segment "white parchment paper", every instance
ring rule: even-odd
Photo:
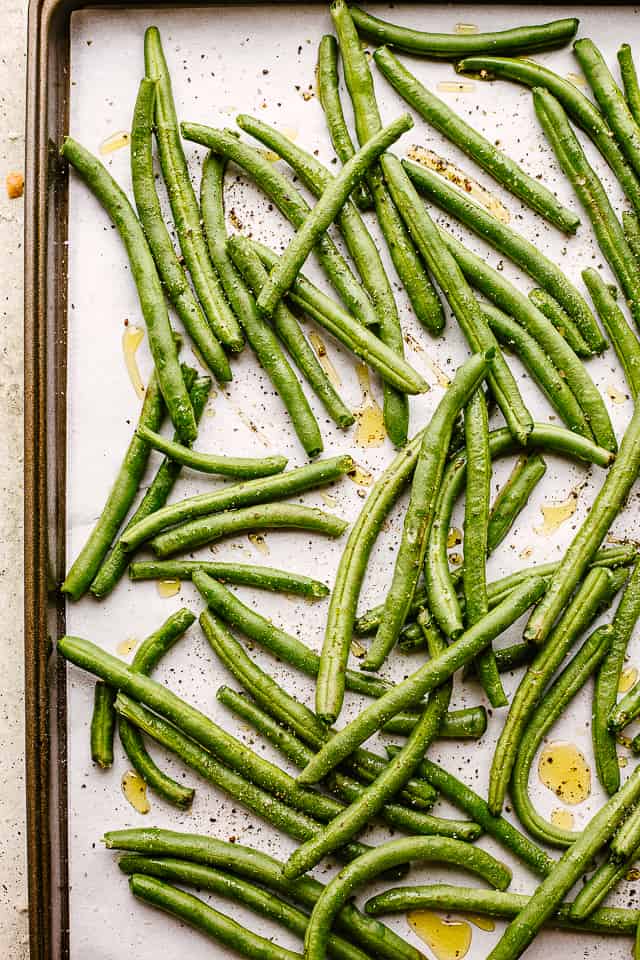
[[[95,153],[110,134],[128,130],[143,65],[143,33],[154,22],[161,30],[180,118],[229,127],[239,111],[252,113],[280,128],[327,163],[335,161],[315,89],[314,72],[318,41],[332,26],[324,5],[262,4],[189,9],[85,10],[72,16],[71,133]],[[74,960],[141,960],[188,955],[191,960],[232,954],[132,899],[112,855],[99,842],[105,829],[154,825],[236,839],[285,859],[295,844],[162,755],[161,765],[198,789],[192,811],[180,814],[151,794],[151,812],[139,815],[122,795],[120,781],[128,766],[117,743],[114,768],[104,773],[93,768],[88,747],[93,686],[91,677],[69,670],[69,808],[71,953]],[[69,268],[68,559],[75,557],[99,514],[140,411],[123,361],[122,338],[125,322],[144,325],[120,238],[88,190],[72,175],[70,183]],[[257,456],[273,452],[286,453],[291,467],[305,459],[277,396],[248,349],[233,362],[234,382],[223,390],[216,387],[202,421],[198,449]],[[488,563],[493,579],[530,563],[559,559],[602,482],[603,473],[547,455],[548,472],[508,537]],[[512,83],[474,83],[470,92],[438,94],[573,208],[579,207],[536,123],[529,91]],[[620,42],[631,39],[638,20],[634,7],[588,7],[410,4],[378,8],[379,15],[432,30],[452,31],[459,21],[490,30],[567,15],[581,16],[580,35],[594,37],[612,67]],[[171,599],[162,599],[154,583],[130,584],[126,578],[104,603],[87,599],[67,607],[67,632],[88,638],[113,653],[125,639],[140,640],[183,604],[198,612],[203,605],[189,582]],[[512,224],[558,263],[581,289],[580,270],[595,265],[611,280],[584,214],[578,236],[569,240],[525,208],[418,118],[397,149],[401,155],[413,144],[427,146],[469,171],[508,206]],[[267,757],[274,754],[216,703],[215,691],[222,682],[238,687],[215,660],[196,624],[163,663],[156,676]],[[273,532],[265,536],[267,556],[245,536],[219,544],[212,552],[219,559],[271,564],[333,582],[343,543],[301,533]],[[443,394],[436,370],[450,376],[469,353],[451,318],[444,337],[435,341],[418,325],[390,265],[407,341],[407,359],[431,382],[431,392],[411,400],[411,434],[425,423]],[[227,177],[227,212],[235,228],[278,247],[290,236],[290,227],[234,168]],[[241,598],[316,649],[321,647],[327,605],[241,588]],[[485,796],[491,756],[505,712],[496,711],[481,742],[435,745],[429,753]],[[577,828],[583,826],[603,801],[593,768],[589,726],[591,687],[587,685],[551,736],[578,744],[592,766],[594,786],[588,800],[573,809]],[[628,957],[629,941],[548,932],[527,951],[532,960],[562,950],[567,959]],[[382,599],[390,577],[401,530],[403,501],[391,516],[373,552],[360,609]],[[622,372],[611,349],[588,364],[620,437],[631,411]],[[389,442],[376,449],[356,446],[354,429],[344,434],[333,428],[312,396],[323,430],[326,456],[348,451],[375,479],[394,455]],[[367,491],[346,478],[331,490],[331,507],[317,490],[300,499],[355,520]],[[363,403],[354,360],[324,332],[322,338],[342,381],[341,394],[354,409]],[[256,649],[251,654],[291,691],[313,706],[313,684]],[[549,537],[541,533],[541,504],[564,501],[579,486],[576,514]],[[454,232],[525,291],[534,283],[472,235],[453,224]],[[292,950],[302,948],[288,933],[232,904],[221,909]],[[515,359],[510,359],[535,419],[557,421],[552,410]],[[402,57],[430,88],[456,78],[450,65]],[[532,892],[537,879],[487,837],[479,843],[514,866],[513,891]],[[173,495],[175,499],[213,488],[219,482],[185,469]],[[579,134],[619,213],[623,207],[621,191],[589,141]],[[406,107],[374,70],[382,117],[389,121]],[[105,157],[108,167],[131,197],[129,151],[127,147]],[[538,57],[561,75],[580,72],[569,48]],[[471,960],[486,957],[502,926],[492,933],[473,928]],[[616,536],[638,535],[636,494],[614,528]],[[455,707],[483,702],[483,693],[474,681],[456,683]],[[540,810],[547,815],[561,804],[533,773],[532,791]],[[462,874],[432,866],[412,871],[412,878],[475,881]],[[421,661],[396,654],[384,673],[400,679]],[[185,144],[194,180],[198,188],[203,151]],[[401,916],[389,923],[428,953]],[[149,376],[150,358],[145,341],[138,355],[144,381]],[[511,465],[495,464],[494,489],[503,482]],[[624,885],[617,902],[634,901],[634,883]],[[324,286],[321,274],[311,261],[304,270]],[[521,633],[521,623],[499,642],[512,643]],[[350,697],[342,722],[355,713],[358,704]],[[365,839],[383,840],[389,836],[381,827]],[[461,816],[441,800],[435,811]],[[517,676],[504,677],[509,694],[516,686]],[[147,482],[162,458],[153,454]],[[373,378],[373,395],[381,402],[380,383]],[[632,642],[630,663],[638,657]],[[198,364],[185,347],[185,358]]]

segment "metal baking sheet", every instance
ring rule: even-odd
[[[180,118],[229,127],[239,111],[257,114],[330,163],[334,158],[314,86],[317,42],[332,27],[325,5],[267,4],[194,7],[86,8],[70,15],[69,130],[96,154],[107,137],[128,130],[138,84],[143,72],[143,33],[152,22],[161,30]],[[231,838],[285,858],[295,844],[166,757],[161,764],[198,789],[191,812],[178,813],[150,793],[150,813],[139,815],[121,794],[121,777],[129,767],[119,748],[111,771],[95,770],[88,749],[93,681],[70,668],[66,693],[66,736],[68,756],[69,956],[113,960],[134,954],[143,960],[168,947],[172,956],[188,949],[193,960],[212,955],[210,941],[133,900],[112,856],[99,841],[106,828],[155,825]],[[87,188],[70,176],[68,246],[57,254],[68,257],[65,423],[66,433],[66,557],[75,558],[100,510],[139,412],[139,403],[124,365],[122,340],[125,324],[144,325],[121,241]],[[198,448],[247,455],[284,452],[292,466],[304,463],[304,456],[272,387],[247,349],[234,363],[234,382],[223,390],[216,386],[202,421]],[[602,482],[603,474],[549,455],[547,476],[488,567],[492,579],[527,564],[559,558]],[[568,206],[578,206],[539,130],[528,91],[515,85],[472,82],[464,92],[439,92],[444,99],[535,176],[542,176]],[[446,32],[462,22],[490,30],[567,15],[581,16],[580,36],[593,36],[611,65],[620,43],[632,36],[637,12],[631,7],[556,7],[464,4],[376,6],[381,16]],[[138,642],[179,606],[202,608],[195,589],[187,582],[171,599],[161,597],[154,583],[131,584],[125,579],[104,603],[88,599],[66,606],[66,630],[117,653],[127,641]],[[414,144],[432,149],[471,174],[505,204],[514,226],[556,260],[579,287],[582,268],[595,265],[610,275],[585,219],[577,237],[568,239],[527,210],[418,118],[397,148],[402,155]],[[255,738],[215,703],[215,691],[222,682],[238,687],[214,659],[196,624],[166,659],[156,676],[249,744]],[[411,400],[411,434],[427,421],[442,395],[445,381],[469,353],[451,317],[444,337],[436,342],[417,324],[389,263],[396,289],[409,359],[430,383],[431,392]],[[214,547],[215,558],[271,564],[333,581],[343,543],[300,533],[272,532],[260,543],[239,537]],[[286,242],[291,229],[237,170],[228,171],[226,204],[231,228],[279,247]],[[241,598],[316,649],[321,647],[327,605],[240,588]],[[484,794],[491,756],[505,711],[494,711],[486,736],[477,744],[436,744],[429,753]],[[554,729],[552,739],[572,741],[585,754],[592,771],[591,797],[572,809],[577,827],[585,824],[604,799],[595,779],[589,732],[590,690],[588,685]],[[376,479],[394,454],[388,441],[376,448],[359,443],[357,427],[346,433],[335,430],[311,397],[322,426],[326,455],[351,451],[365,478]],[[361,600],[361,609],[382,598],[391,574],[402,524],[403,500],[390,518],[374,550]],[[588,364],[620,436],[632,410],[620,368],[611,350]],[[561,947],[569,958],[626,956],[627,941],[550,933],[540,937],[527,953],[534,958]],[[355,409],[381,400],[380,384],[373,375],[366,397],[355,360],[327,335],[318,330],[339,377],[344,398]],[[361,509],[369,484],[346,479],[323,493],[314,490],[299,499],[353,520]],[[251,655],[312,706],[313,685],[257,649]],[[455,223],[452,230],[526,291],[533,282]],[[554,413],[515,359],[509,358],[535,419],[554,421]],[[401,56],[431,89],[455,78],[451,65]],[[576,493],[576,513],[550,535],[544,533],[541,506],[566,500]],[[300,946],[289,934],[231,904],[224,910],[292,950]],[[373,71],[383,118],[389,120],[406,108],[381,76]],[[131,196],[128,147],[104,156],[111,173]],[[485,837],[479,842],[513,866],[515,892],[535,889],[534,877]],[[619,187],[591,144],[580,136],[618,211],[624,207]],[[563,75],[580,73],[569,48],[536,58]],[[213,488],[217,481],[185,470],[173,498]],[[470,960],[484,958],[498,934],[473,928]],[[455,707],[483,702],[482,692],[473,681],[456,683]],[[532,775],[532,790],[540,809],[547,814],[562,803]],[[411,877],[475,882],[446,868],[414,868]],[[634,536],[634,498],[612,531],[617,537]],[[385,674],[399,679],[421,661],[395,655]],[[203,150],[185,145],[194,181],[198,186]],[[400,917],[389,923],[429,954]],[[146,340],[137,354],[144,381],[150,372]],[[505,479],[510,464],[495,464],[494,489]],[[504,645],[521,635],[521,623],[499,641]],[[380,843],[389,833],[377,828],[365,839]],[[355,714],[358,704],[352,697],[341,721]],[[633,885],[620,893],[620,903],[633,899]],[[314,263],[305,272],[325,285]],[[439,801],[436,810],[455,816],[453,809]],[[508,693],[516,687],[516,676],[505,678]],[[161,459],[153,456],[147,480]],[[185,359],[198,363],[186,346]],[[630,664],[639,655],[632,643]],[[217,956],[232,955],[215,946]]]

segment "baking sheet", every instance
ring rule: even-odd
[[[143,32],[153,22],[161,31],[180,118],[221,126],[232,125],[238,111],[253,113],[290,135],[329,164],[334,159],[315,89],[314,72],[318,40],[332,28],[325,5],[267,4],[178,9],[82,10],[72,15],[70,133],[94,152],[110,134],[128,130],[143,63]],[[93,768],[88,748],[93,681],[71,667],[68,676],[69,822],[71,958],[114,960],[133,955],[142,960],[189,951],[190,960],[232,954],[132,899],[112,856],[100,847],[105,829],[154,825],[230,838],[286,859],[295,844],[164,756],[160,764],[198,789],[190,812],[177,812],[150,793],[151,812],[140,816],[124,798],[119,783],[128,766],[117,743],[114,767],[105,773]],[[140,411],[123,359],[122,340],[125,322],[143,326],[139,306],[121,241],[88,190],[71,175],[69,223],[68,478],[68,559],[76,556],[99,513]],[[287,454],[291,468],[305,460],[277,397],[248,349],[233,362],[234,382],[214,392],[202,420],[197,448],[244,455]],[[549,471],[515,526],[488,564],[491,579],[528,564],[559,558],[601,484],[604,473],[545,455]],[[474,83],[470,92],[438,94],[535,176],[541,176],[568,206],[579,208],[538,129],[529,92],[517,85]],[[382,17],[448,32],[462,21],[485,31],[572,14],[581,16],[580,36],[593,36],[611,66],[620,43],[632,36],[638,13],[633,7],[577,7],[409,4],[374,8]],[[125,579],[104,603],[88,599],[67,606],[67,632],[91,639],[114,654],[125,640],[139,641],[183,604],[198,612],[202,605],[191,583],[183,583],[177,596],[162,599],[154,583],[131,584]],[[612,281],[584,216],[578,237],[568,239],[526,209],[419,119],[397,148],[401,155],[413,144],[429,147],[471,173],[509,208],[512,224],[558,263],[580,288],[580,270],[595,265]],[[215,691],[222,682],[238,688],[212,656],[196,624],[164,661],[156,676],[248,743],[255,738],[216,704]],[[443,381],[469,354],[456,325],[450,318],[444,338],[434,342],[415,320],[390,265],[406,339],[408,360],[429,380],[431,391],[411,400],[411,435],[428,419],[443,394]],[[257,546],[244,536],[214,547],[216,559],[269,564],[306,573],[332,584],[343,543],[301,533],[271,532]],[[227,177],[227,211],[234,228],[278,247],[286,242],[291,229],[235,168]],[[321,647],[327,605],[238,587],[241,598],[316,649]],[[478,743],[436,744],[429,753],[485,796],[490,758],[505,715],[501,709],[490,718],[487,735]],[[594,774],[589,725],[591,689],[588,684],[551,735],[575,743],[589,760],[593,784],[589,800],[572,809],[577,828],[585,824],[604,799]],[[626,957],[629,941],[548,932],[527,951],[533,959],[560,948],[568,959]],[[404,500],[390,517],[372,555],[360,609],[381,599],[391,576],[402,524]],[[323,432],[326,456],[350,451],[365,473],[377,478],[394,454],[388,442],[378,448],[357,446],[355,427],[345,434],[333,428],[312,396]],[[623,376],[612,350],[588,363],[620,437],[631,411]],[[311,491],[299,499],[355,520],[368,488],[347,478],[325,493]],[[342,382],[341,394],[354,410],[364,403],[355,362],[334,340],[320,333]],[[251,654],[289,689],[313,706],[313,685],[257,649]],[[543,535],[541,505],[565,500],[578,490],[576,513],[551,536]],[[453,232],[526,291],[534,284],[472,235],[453,225]],[[223,910],[290,949],[301,949],[294,937],[234,905],[225,903]],[[554,421],[554,413],[515,359],[509,358],[535,419]],[[451,66],[401,56],[429,87],[456,79]],[[537,880],[487,837],[480,844],[514,866],[513,891],[533,891]],[[620,190],[591,143],[579,135],[619,213],[623,206]],[[374,70],[382,116],[388,122],[406,107]],[[184,470],[173,499],[214,488],[218,481]],[[128,147],[105,157],[110,170],[131,197]],[[536,58],[563,75],[580,72],[569,48]],[[474,681],[456,683],[454,707],[484,702],[482,692]],[[432,866],[412,871],[412,879],[476,881],[463,874]],[[502,925],[493,934],[473,927],[470,960],[486,956]],[[532,774],[532,793],[544,814],[563,805]],[[635,493],[625,514],[613,527],[617,537],[637,534]],[[421,658],[395,655],[384,674],[398,679],[417,666]],[[185,144],[194,180],[198,186],[203,150]],[[428,954],[400,916],[388,922]],[[149,376],[150,359],[145,340],[138,353],[143,380]],[[507,477],[508,463],[495,464],[494,489]],[[506,645],[521,636],[521,623],[499,640]],[[322,275],[310,261],[304,270],[323,287]],[[381,827],[365,837],[378,843],[390,835]],[[619,902],[633,901],[633,884],[624,886]],[[342,722],[354,714],[358,702],[350,697]],[[381,404],[380,383],[372,377],[372,396]],[[147,482],[161,461],[153,454]],[[435,811],[456,815],[442,800]],[[629,663],[637,662],[638,651],[632,642]],[[504,677],[510,694],[518,677]],[[184,359],[197,363],[185,346]]]

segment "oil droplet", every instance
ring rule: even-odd
[[[366,650],[362,643],[355,639],[351,640],[351,652],[355,657],[360,658],[364,657],[367,651]]]
[[[519,557],[522,559],[526,559],[532,555],[534,550],[530,547],[526,547],[520,552]]]
[[[584,756],[573,743],[557,742],[549,745],[544,749],[540,757],[538,769],[541,782],[566,803],[571,804],[581,803],[589,796],[591,788],[591,772]]]
[[[449,555],[449,560],[453,565],[458,566],[463,563],[463,558],[462,554],[456,552]]]
[[[268,437],[244,411],[238,407],[234,406],[233,408],[234,412],[245,426],[259,439],[263,446],[269,448],[271,447],[271,443]],[[230,396],[227,393],[226,396]]]
[[[360,465],[354,462],[354,466],[352,470],[348,472],[348,475],[351,480],[358,485],[365,486],[370,486],[373,481],[373,474]]]
[[[259,533],[252,533],[248,535],[248,539],[257,550],[264,555],[268,556],[270,552],[264,535]]]
[[[632,745],[632,738],[626,736],[620,733],[615,733],[615,739],[617,743],[626,748],[631,749]]]
[[[151,810],[150,805],[147,795],[147,787],[146,783],[140,775],[133,771],[126,771],[123,776],[121,783],[122,793],[134,809],[141,814],[146,814]]]
[[[323,340],[314,330],[309,333],[309,339],[318,357],[319,362],[329,379],[336,388],[340,387],[342,383],[341,379],[334,366],[327,352],[326,346]]]
[[[480,203],[499,220],[504,223],[508,223],[510,219],[509,211],[496,196],[454,164],[430,150],[414,144],[408,151],[408,158],[436,172],[460,188]]]
[[[439,92],[455,92],[459,93],[472,92],[475,88],[475,83],[468,81],[441,81],[437,83],[436,88]]]
[[[128,656],[135,648],[139,642],[137,638],[133,637],[129,637],[118,644],[116,651],[119,656]]]
[[[438,365],[425,351],[421,343],[417,340],[408,332],[404,334],[404,339],[408,346],[416,352],[424,355],[425,361],[434,375],[439,386],[445,388],[450,385],[450,380]]]
[[[609,383],[606,387],[607,394],[614,404],[622,404],[627,400],[627,396]]]
[[[407,916],[409,924],[414,931],[430,948],[438,960],[459,960],[467,954],[471,943],[472,933],[470,925],[464,921],[454,921],[444,920],[436,914],[430,911],[412,911]]]
[[[366,448],[373,447],[378,447],[383,444],[386,434],[383,417],[383,411],[371,393],[371,387],[368,367],[364,364],[358,363],[356,369],[362,396],[361,406],[355,412],[357,424],[355,441],[356,445]]]
[[[490,932],[495,930],[495,922],[489,917],[478,915],[467,915],[467,919],[478,928],[484,931]]]
[[[620,755],[618,757],[618,764],[619,768],[624,769],[628,764],[628,758],[624,756]]]
[[[635,684],[638,678],[638,670],[633,666],[622,671],[619,681],[618,688],[618,693],[624,693],[631,689]]]
[[[334,507],[337,506],[338,501],[336,497],[321,490],[320,495],[325,504],[330,507]]]
[[[462,35],[474,34],[478,32],[478,27],[476,24],[464,23],[455,23],[455,33]]]
[[[282,131],[282,135],[286,137],[293,142],[297,141],[298,135],[298,131],[293,128],[284,128]]]
[[[104,156],[116,151],[128,145],[130,141],[130,135],[128,131],[118,131],[105,139],[99,146],[99,153]]]
[[[458,545],[462,542],[462,532],[457,528],[450,528],[447,538],[447,548],[451,549],[452,548]]]
[[[640,871],[636,868],[631,868],[626,875],[625,879],[629,881],[636,881],[640,879]]]
[[[144,399],[145,393],[145,388],[138,367],[136,355],[138,349],[144,337],[144,330],[136,326],[127,325],[124,331],[122,341],[125,364],[130,379],[136,393],[140,399]]]
[[[266,149],[259,149],[258,152],[270,163],[275,163],[280,160],[280,156],[276,153],[270,150]]]
[[[568,80],[576,86],[581,87],[587,87],[587,82],[584,76],[573,72],[569,72],[566,76],[567,81]]]
[[[534,527],[534,531],[539,535],[548,536],[552,534],[567,520],[574,514],[577,506],[578,496],[576,491],[572,491],[567,499],[562,502],[545,504],[540,507],[543,517],[543,525],[540,527]]]
[[[552,824],[560,829],[569,830],[573,830],[574,820],[572,812],[561,808],[555,808],[552,812],[550,818]]]
[[[174,578],[169,578],[165,579],[157,580],[157,587],[160,597],[165,598],[169,598],[176,595],[179,592],[181,585],[180,579]]]

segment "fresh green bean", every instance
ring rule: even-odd
[[[640,470],[640,403],[637,403],[632,417],[623,437],[618,454],[604,481],[588,514],[574,537],[550,583],[544,597],[530,618],[525,631],[525,638],[538,643],[544,642],[552,626],[600,545],[614,519],[622,507]]]
[[[501,890],[506,889],[511,879],[511,873],[504,865],[480,849],[446,838],[429,837],[393,840],[379,846],[344,868],[324,889],[313,909],[305,936],[305,960],[325,960],[327,944],[337,912],[364,883],[378,876],[381,871],[414,860],[438,861],[459,866],[483,877],[488,883]]]
[[[612,622],[614,635],[610,650],[599,669],[596,678],[593,699],[592,734],[597,773],[601,783],[610,796],[618,790],[620,783],[620,771],[615,738],[608,728],[608,718],[611,711],[616,705],[619,683],[627,647],[635,625],[640,615],[640,567],[637,563],[624,591]]]
[[[150,348],[159,380],[160,389],[173,423],[183,442],[192,442],[197,434],[197,426],[178,360],[177,348],[170,325],[164,296],[155,265],[141,226],[126,196],[100,161],[72,138],[66,137],[60,152],[87,184],[112,220],[122,238],[129,260],[147,330]]]
[[[640,123],[640,88],[638,84],[638,79],[631,48],[629,44],[623,43],[619,49],[617,55],[618,62],[623,83],[625,97],[630,112],[636,123]]]
[[[90,737],[92,761],[104,769],[111,767],[113,760],[113,743],[115,727],[115,718],[114,705],[116,692],[101,680],[95,684],[94,693],[94,702],[91,725],[91,733]]]
[[[519,667],[530,663],[536,657],[536,650],[534,646],[526,641],[519,643],[515,643],[507,647],[495,650],[495,655],[498,669],[501,673],[510,671]]]
[[[353,461],[349,455],[343,455],[303,466],[272,477],[263,478],[223,487],[210,492],[193,496],[159,509],[126,529],[120,539],[123,549],[130,552],[165,528],[218,512],[230,510],[285,498],[337,480],[353,469]]]
[[[423,378],[401,357],[380,340],[376,335],[343,311],[338,305],[300,274],[290,293],[290,299],[321,326],[329,332],[352,352],[380,374],[383,380],[404,393],[422,393],[429,389]],[[265,266],[271,270],[279,257],[267,247],[254,241],[250,241]]]
[[[170,76],[157,27],[151,26],[145,31],[144,50],[146,75],[157,82],[155,105],[155,126],[161,167],[168,193],[179,243],[196,291],[210,325],[220,341],[231,350],[240,351],[243,345],[242,332],[225,298],[209,256],[201,222],[200,212],[191,181],[181,141]]]
[[[570,915],[572,919],[581,921],[592,917],[593,912],[611,890],[628,874],[631,864],[627,862],[621,865],[616,863],[611,859],[603,861],[580,890],[571,906]]]
[[[200,472],[213,473],[240,479],[253,479],[282,472],[286,466],[288,459],[279,455],[259,459],[222,456],[194,451],[161,435],[145,426],[137,426],[136,432],[139,437],[148,443],[151,448],[163,453],[171,459]]]
[[[546,464],[540,453],[533,452],[518,458],[508,479],[500,489],[492,506],[489,520],[487,549],[490,554],[501,543],[511,528],[516,518],[527,503],[532,492],[546,472]]]
[[[359,32],[381,44],[387,43],[400,50],[433,58],[455,59],[468,54],[486,52],[504,52],[511,55],[529,53],[564,45],[575,36],[579,22],[575,17],[552,21],[541,25],[523,26],[496,32],[480,32],[466,35],[458,34],[429,33],[390,23],[379,19],[357,7],[351,7],[352,18]]]
[[[640,767],[637,767],[621,788],[595,815],[587,826],[565,853],[549,875],[542,882],[527,904],[511,923],[489,956],[487,960],[516,960],[531,942],[540,928],[556,911],[563,898],[578,880],[596,854],[607,842],[617,827],[623,820],[640,796]]]
[[[441,684],[458,669],[473,658],[522,614],[542,593],[545,584],[537,581],[515,589],[508,598],[467,631],[441,654],[428,662],[378,700],[361,711],[357,718],[330,739],[302,773],[298,780],[304,783],[317,782],[369,737],[400,711],[412,706],[428,692]]]
[[[621,149],[637,176],[640,175],[640,130],[621,92],[596,45],[589,38],[582,38],[573,44],[574,53],[594,94],[603,116],[611,128]]]
[[[635,258],[636,262],[640,264],[640,222],[637,215],[630,211],[622,211],[622,218],[623,230],[628,244]]]
[[[611,709],[608,719],[608,724],[609,730],[613,733],[618,733],[635,719],[640,713],[640,684],[636,683],[615,706]],[[637,746],[637,738],[634,739]]]
[[[633,398],[637,397],[640,392],[640,342],[630,327],[610,291],[598,272],[588,267],[582,273],[583,280],[589,291],[599,317],[609,336],[622,367]]]
[[[308,915],[279,898],[250,882],[213,868],[174,859],[148,858],[133,854],[122,856],[118,862],[119,869],[127,875],[136,874],[167,880],[213,892],[247,907],[259,915],[273,919],[303,939],[308,921]],[[371,960],[368,955],[339,936],[333,936],[328,945],[328,954],[335,960]]]
[[[61,587],[61,592],[69,594],[74,601],[80,599],[89,588],[106,557],[112,542],[136,495],[149,459],[150,446],[134,433],[100,515],[83,547],[73,563]],[[160,426],[164,412],[164,405],[156,374],[149,380],[137,425],[148,425],[155,428]]]
[[[138,852],[147,856],[174,857],[218,868],[261,884],[304,906],[313,907],[324,888],[321,883],[309,877],[301,878],[292,883],[283,878],[281,862],[252,848],[206,836],[182,833],[154,828],[128,829],[107,832],[104,837],[106,848]],[[353,904],[347,904],[336,917],[336,926],[380,960],[423,960],[422,955],[381,923],[365,916]]]
[[[528,296],[531,301],[541,313],[548,318],[579,357],[588,358],[593,355],[594,351],[587,343],[574,322],[556,300],[541,288],[535,288],[529,291]]]
[[[129,576],[132,581],[173,579],[178,580],[190,580],[194,571],[200,570],[219,581],[259,588],[271,591],[300,595],[312,600],[324,599],[331,592],[324,583],[297,573],[285,571],[270,567],[248,564],[219,561],[157,561],[149,560],[132,563],[129,568]]]
[[[326,118],[328,131],[332,144],[339,159],[344,164],[354,155],[355,149],[344,116],[339,91],[338,68],[338,48],[336,38],[330,34],[324,34],[318,47],[317,76],[318,97]],[[372,205],[371,194],[365,182],[360,182],[352,197],[361,209],[369,209]]]
[[[628,862],[640,845],[640,808],[636,806],[615,833],[611,842],[609,850],[610,856],[614,863],[628,865]]]
[[[521,682],[514,696],[493,757],[490,777],[488,802],[491,811],[496,815],[501,812],[507,787],[510,780],[522,738],[545,689],[580,634],[587,628],[603,607],[613,599],[614,592],[619,585],[614,579],[615,575],[602,568],[595,568],[589,572],[545,644],[540,650]]]
[[[444,315],[441,302],[429,278],[403,221],[385,185],[385,180],[394,179],[400,183],[405,177],[398,161],[388,155],[385,176],[379,166],[372,168],[367,179],[379,223],[396,270],[404,286],[417,318],[433,334],[439,334],[444,326]],[[346,3],[342,0],[335,0],[329,7],[342,58],[345,82],[352,102],[357,135],[360,144],[364,144],[381,129],[381,121],[370,69]]]
[[[640,213],[640,185],[617,144],[612,132],[600,112],[586,96],[571,82],[532,60],[486,56],[464,58],[455,66],[458,72],[471,74],[485,80],[500,77],[512,80],[530,87],[545,87],[556,97],[573,120],[593,141],[616,176],[623,190],[636,212]]]
[[[453,426],[460,412],[489,370],[493,362],[492,352],[478,353],[460,367],[424,432],[412,483],[410,501],[405,515],[402,538],[396,559],[392,581],[385,602],[385,609],[375,638],[361,667],[365,669],[377,670],[395,644],[408,612],[422,567],[437,496],[445,466]],[[336,675],[344,669],[344,660],[339,651],[324,650],[322,655],[326,665],[319,675],[317,690],[317,711],[322,718],[336,719],[340,705],[336,700],[334,686]]]
[[[375,243],[356,208],[351,201],[347,201],[340,212],[337,219],[347,248],[352,257],[372,302],[378,318],[378,329],[382,341],[401,355],[404,351],[404,342],[394,295]],[[236,118],[238,125],[284,159],[317,198],[334,181],[334,177],[316,157],[303,150],[287,137],[265,123],[246,115],[241,115]],[[401,446],[406,442],[408,423],[408,403],[406,397],[384,384],[384,419],[387,432],[395,445]]]
[[[584,685],[589,676],[594,672],[610,649],[614,632],[611,625],[596,628],[543,697],[523,734],[513,768],[510,791],[516,813],[520,821],[530,834],[548,845],[560,847],[570,846],[580,834],[552,824],[535,809],[528,792],[529,775],[535,754],[541,742],[567,705]]]
[[[592,224],[600,249],[611,267],[626,297],[632,316],[640,325],[640,269],[625,239],[621,224],[618,220],[602,183],[588,161],[581,146],[570,125],[562,105],[546,89],[534,88],[533,97],[536,114],[563,171],[570,181]]]
[[[165,558],[177,552],[191,550],[198,546],[211,543],[237,533],[262,529],[298,529],[316,532],[332,537],[340,536],[348,526],[346,521],[313,507],[277,502],[218,513],[180,525],[156,536],[150,544],[159,558]]]
[[[123,534],[146,517],[163,507],[182,469],[181,464],[166,458],[160,466],[140,503],[125,525]],[[123,575],[129,562],[129,556],[117,541],[102,562],[98,571],[91,584],[90,591],[96,598],[101,599],[109,594]],[[201,377],[194,380],[189,391],[196,421],[200,420],[211,390],[211,381],[209,377]],[[180,439],[176,433],[173,440]],[[184,380],[187,382],[187,373]]]
[[[562,206],[554,195],[540,182],[527,174],[523,169],[466,122],[445,103],[426,88],[406,69],[387,47],[382,46],[375,51],[374,59],[381,72],[403,99],[418,112],[421,117],[474,160],[499,183],[533,209],[565,232],[574,234],[580,222],[579,218],[571,211]],[[430,197],[439,203],[439,197],[447,199],[449,188],[440,194],[435,183]],[[411,177],[415,165],[404,165]],[[514,232],[514,247],[521,239]],[[502,236],[509,237],[513,232],[508,228]],[[527,262],[537,263],[537,259],[527,256]],[[522,249],[529,245],[524,240]],[[420,189],[419,183],[414,179],[415,185]],[[476,205],[472,204],[469,210],[474,210]],[[478,229],[472,222],[472,229]],[[429,184],[430,177],[424,182]]]
[[[388,890],[369,900],[364,906],[368,915],[375,916],[384,913],[426,909],[479,914],[501,919],[512,919],[528,905],[530,898],[520,894],[442,884],[425,886],[402,887]],[[574,920],[570,914],[572,903],[563,903],[558,906],[553,914],[545,920],[545,926],[569,930],[618,935],[633,935],[640,917],[640,911],[618,908],[607,908],[599,910],[583,921]]]
[[[541,312],[536,309],[529,299],[504,277],[501,272],[490,267],[484,260],[467,249],[448,232],[442,230],[441,235],[470,283],[506,314],[516,319],[540,345],[558,371],[563,373],[567,383],[583,410],[597,443],[608,449],[616,451],[616,440],[607,411],[600,394],[582,363],[560,334]]]
[[[219,381],[231,381],[232,375],[228,360],[206,319],[179,262],[163,218],[155,184],[152,150],[152,141],[157,81],[145,78],[141,82],[133,116],[131,135],[131,173],[133,189],[138,215],[167,295],[206,364]]]
[[[483,706],[476,706],[454,711],[450,711],[445,715],[437,735],[437,739],[480,739],[487,730],[487,712]],[[398,714],[383,727],[385,733],[408,735],[414,728],[419,718],[420,713],[407,711]],[[426,647],[426,639],[423,633],[423,640]]]

